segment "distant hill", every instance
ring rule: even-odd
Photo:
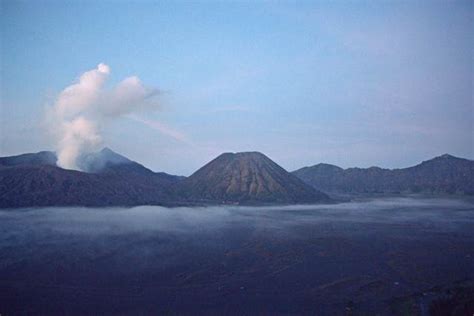
[[[156,173],[106,148],[100,152],[81,157],[80,162],[87,172],[83,172],[63,169],[56,166],[56,155],[51,152],[43,152],[0,158],[0,207],[57,206],[67,205],[88,206],[139,205],[145,204],[174,205],[177,199],[174,193],[174,186],[183,178],[163,173]]]
[[[366,168],[353,168],[343,169],[334,165],[322,164],[302,168],[292,173],[318,190],[333,193],[420,193],[443,194],[459,194],[474,195],[474,161],[445,154],[412,167],[401,169],[384,169],[376,167]]]
[[[285,170],[260,152],[243,152],[241,153],[223,153],[180,183],[179,190],[179,195],[184,197],[188,200],[198,202],[211,202],[248,204],[263,203],[311,203],[329,201],[329,196],[316,190]]]

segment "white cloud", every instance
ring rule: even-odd
[[[84,73],[79,77],[78,82],[65,88],[59,95],[53,106],[47,109],[47,122],[50,129],[55,134],[58,166],[68,169],[77,169],[77,159],[81,154],[95,150],[103,143],[100,131],[103,123],[106,119],[112,119],[142,109],[154,109],[158,107],[158,102],[153,97],[157,95],[158,90],[145,87],[138,77],[134,76],[126,78],[110,90],[105,90],[104,85],[110,72],[110,67],[102,63],[95,68]],[[169,135],[174,132],[168,131]],[[174,133],[176,137],[180,135]]]

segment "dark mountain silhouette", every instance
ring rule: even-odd
[[[0,207],[55,206],[67,205],[88,206],[139,205],[146,204],[173,205],[177,202],[174,193],[174,185],[183,178],[163,173],[156,173],[106,148],[98,153],[88,155],[79,159],[79,165],[90,172],[84,172],[63,169],[56,166],[56,155],[52,152],[45,152],[0,158]]]
[[[84,155],[78,158],[78,167],[83,171],[67,170],[56,166],[56,155],[52,152],[45,152],[0,158],[0,207],[59,206],[106,206],[165,205],[171,206],[184,204],[223,203],[306,203],[330,200],[326,195],[317,191],[286,171],[261,153],[223,154],[201,169],[188,179],[163,173],[156,173],[135,162],[106,148],[98,152]]]
[[[0,207],[71,206],[90,206],[177,205],[220,203],[252,204],[267,203],[279,204],[329,202],[328,196],[320,191],[332,193],[421,193],[444,194],[474,194],[474,161],[445,155],[429,160],[410,168],[389,170],[376,167],[343,169],[333,165],[323,164],[302,168],[290,174],[263,154],[256,152],[222,154],[187,178],[167,174],[162,172],[157,173],[106,148],[101,151],[80,157],[78,165],[87,172],[63,169],[56,166],[56,153],[46,151],[9,157],[0,157]]]
[[[443,194],[474,194],[474,161],[445,154],[412,167],[401,169],[384,169],[376,167],[366,168],[353,168],[343,169],[334,165],[322,164],[302,168],[292,173],[314,187],[325,192],[340,193],[420,193]]]
[[[7,157],[0,157],[0,167],[9,167],[21,165],[37,166],[42,165],[50,165],[55,166],[56,164],[57,158],[55,153],[48,151],[42,151],[37,153],[30,153]]]
[[[213,160],[187,178],[180,184],[179,191],[180,196],[184,196],[187,200],[197,202],[211,202],[248,204],[259,203],[308,203],[329,201],[328,196],[312,188],[288,172],[264,155],[258,152],[244,152],[240,153],[224,153]]]

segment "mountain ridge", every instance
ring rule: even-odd
[[[89,172],[63,169],[56,165],[56,155],[49,151],[44,151],[0,158],[0,207],[73,206],[114,206],[159,205],[172,206],[185,205],[228,204],[295,204],[331,202],[327,194],[345,193],[352,194],[368,193],[385,194],[421,193],[440,194],[474,194],[474,161],[445,154],[422,162],[415,166],[399,169],[385,169],[377,167],[344,169],[334,165],[322,163],[302,168],[290,173],[263,154],[258,152],[223,153],[186,178],[161,172],[155,172],[136,162],[106,148],[96,153],[88,154],[82,157],[84,165]]]
[[[245,188],[240,195],[228,188],[224,194],[214,195],[189,187],[195,177],[186,178],[167,174],[163,172],[154,172],[140,164],[106,148],[98,152],[86,154],[79,158],[79,166],[86,171],[69,170],[57,167],[55,154],[51,152],[41,152],[0,158],[0,207],[57,206],[129,206],[149,204],[171,206],[231,203],[235,204],[246,203],[311,203],[329,201],[329,196],[317,191],[286,171],[264,155],[258,152],[244,153],[226,153],[212,160],[230,159],[237,161],[250,159],[253,171],[249,173],[253,178],[248,184],[240,183],[240,188]],[[248,171],[238,169],[246,164],[237,163],[231,173],[241,175]],[[210,188],[210,185],[197,184],[198,188]],[[220,174],[221,170],[213,170],[212,174]],[[222,186],[212,182],[217,188]],[[204,167],[194,173],[198,174]],[[268,169],[272,169],[271,177]]]
[[[444,154],[422,162],[414,166],[403,168],[389,169],[377,167],[363,168],[352,167],[344,169],[333,165],[320,164],[301,168],[291,172],[307,183],[320,190],[332,193],[406,193],[459,194],[474,195],[474,161],[468,159],[456,157],[449,154]]]
[[[135,162],[106,148],[99,152],[90,154],[86,157],[80,157],[80,164],[89,168],[88,172],[64,169],[56,166],[56,155],[52,152],[44,151],[34,154],[25,154],[0,158],[0,207],[59,206],[128,206],[148,204],[174,205],[176,198],[173,193],[173,186],[180,181],[181,177],[161,172],[154,172]]]

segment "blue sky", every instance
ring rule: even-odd
[[[111,67],[110,86],[129,76],[137,75],[146,86],[160,88],[160,108],[153,112],[143,112],[109,121],[102,130],[105,145],[157,171],[188,175],[221,152],[254,150],[263,152],[289,170],[322,162],[332,163],[345,167],[358,166],[405,167],[445,152],[474,159],[473,50],[474,9],[472,1],[381,1],[241,2],[61,1],[7,1],[1,0],[1,77],[0,156],[55,148],[44,130],[44,112],[62,90],[73,83],[81,74],[103,62]]]

